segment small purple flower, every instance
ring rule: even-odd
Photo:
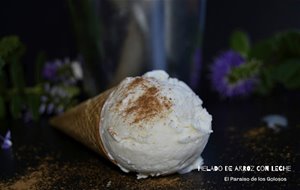
[[[55,108],[55,105],[53,103],[49,103],[51,104],[48,104],[47,109],[47,111],[46,111],[48,115],[52,114]]]
[[[80,60],[78,61],[72,61],[68,58],[64,59],[57,59],[53,61],[49,61],[45,63],[43,71],[43,77],[47,80],[44,84],[43,89],[45,94],[41,98],[41,103],[39,109],[39,114],[45,114],[49,115],[57,113],[61,113],[72,101],[65,101],[76,97],[77,93],[77,88],[79,92],[79,87],[77,87],[78,83],[83,77],[82,68]]]
[[[4,149],[8,149],[12,146],[11,137],[11,133],[9,129],[8,131],[5,136],[6,137],[4,137],[0,135],[0,139],[2,140],[1,148]]]
[[[253,78],[242,79],[237,81],[233,83],[229,83],[228,76],[232,70],[233,69],[245,63],[247,63],[246,62],[245,58],[235,51],[230,50],[223,53],[215,59],[215,60],[211,68],[211,80],[213,88],[221,95],[226,97],[243,96],[250,94],[254,90],[255,84],[255,79]]]
[[[46,104],[44,103],[42,103],[39,108],[39,113],[42,114],[46,111]]]

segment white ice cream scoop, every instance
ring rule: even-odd
[[[101,117],[99,127],[102,144],[110,159],[114,161],[123,171],[128,172],[130,171],[137,172],[139,179],[143,177],[164,175],[177,172],[182,173],[188,172],[201,166],[203,161],[201,157],[202,152],[207,143],[211,131],[212,116],[203,108],[201,99],[184,83],[174,78],[170,78],[166,72],[162,71],[151,71],[140,77],[130,77],[123,80],[113,91],[108,97],[103,106],[101,112]]]

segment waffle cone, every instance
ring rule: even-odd
[[[114,89],[110,89],[95,97],[88,100],[69,110],[63,114],[55,117],[50,120],[50,124],[56,128],[62,131],[73,138],[82,143],[97,153],[110,160],[108,154],[105,150],[102,143],[99,130],[101,126],[100,125],[100,116],[102,108],[106,100],[110,94]]]

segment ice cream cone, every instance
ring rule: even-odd
[[[51,124],[112,162],[125,172],[138,172],[138,178],[149,176],[167,175],[175,172],[184,173],[200,167],[203,161],[201,154],[207,143],[211,130],[212,117],[202,105],[202,100],[183,82],[173,78],[163,71],[151,71],[142,76],[134,77],[128,77],[119,83],[117,87],[108,90],[95,97],[84,102],[63,114],[52,119]]]
[[[110,159],[107,153],[104,148],[101,140],[99,131],[100,127],[100,116],[102,108],[106,100],[110,94],[114,89],[110,89],[97,96],[88,100],[69,110],[63,114],[55,117],[50,120],[50,124],[70,136],[77,140],[96,152],[100,154],[105,158]],[[114,162],[113,160],[110,161]]]

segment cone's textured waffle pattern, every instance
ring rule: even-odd
[[[51,125],[52,125],[78,141],[84,144],[91,149],[105,157],[109,159],[101,141],[99,132],[100,118],[102,107],[108,97],[113,90],[114,89],[110,89],[97,96],[88,100],[69,110],[63,114],[55,117],[50,121]]]

